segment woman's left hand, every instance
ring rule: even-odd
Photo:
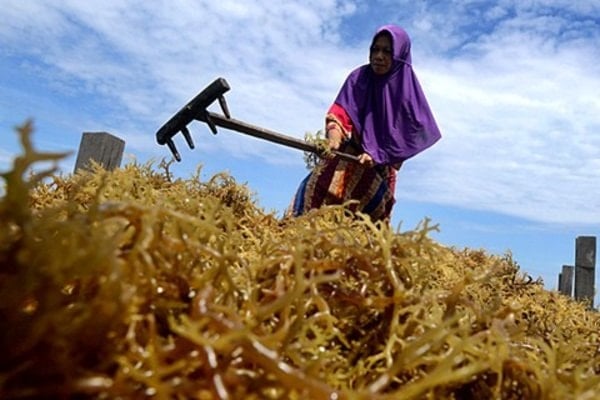
[[[375,163],[372,157],[367,153],[363,153],[359,155],[358,159],[360,164],[362,164],[368,167],[372,167],[376,164]]]

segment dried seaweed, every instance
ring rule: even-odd
[[[0,398],[167,399],[592,399],[600,395],[599,315],[523,274],[510,254],[498,257],[481,250],[449,248],[434,242],[428,234],[438,227],[425,220],[413,230],[399,233],[362,215],[350,215],[342,206],[325,207],[298,218],[281,219],[258,208],[249,189],[222,173],[203,183],[197,174],[188,180],[172,178],[165,162],[159,166],[131,164],[108,173],[99,166],[67,176],[56,175],[54,170],[26,174],[39,162],[60,160],[61,155],[39,153],[31,146],[31,127],[28,123],[18,130],[25,152],[3,176],[6,190],[0,200],[0,375]]]
[[[319,163],[322,158],[328,158],[334,155],[329,147],[328,140],[326,136],[322,130],[320,130],[314,133],[308,132],[305,133],[305,141],[315,146],[316,153],[310,152],[304,152],[304,159],[306,167],[311,172]]]

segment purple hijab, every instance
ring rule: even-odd
[[[349,75],[334,102],[343,107],[351,119],[356,130],[361,134],[363,150],[369,154],[377,164],[395,164],[414,156],[432,145],[440,139],[441,135],[423,92],[411,65],[410,39],[403,29],[394,25],[384,25],[377,30],[373,39],[383,31],[389,32],[392,38],[393,56],[392,67],[386,75],[376,75],[368,64],[357,68]]]

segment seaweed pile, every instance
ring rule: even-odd
[[[60,177],[53,169],[31,172],[39,162],[56,161],[64,155],[40,153],[32,147],[30,124],[19,128],[23,152],[10,171],[3,173],[4,187],[0,207],[0,399],[325,399],[592,399],[600,396],[600,319],[597,313],[555,292],[544,290],[542,283],[522,273],[510,254],[499,256],[480,250],[447,248],[428,237],[433,227],[426,218],[417,228],[403,233],[359,215],[351,216],[341,207],[326,207],[299,218],[281,219],[258,208],[250,190],[223,173],[203,183],[198,174],[187,180],[173,178],[166,162],[159,166],[131,164],[108,173],[99,167]]]

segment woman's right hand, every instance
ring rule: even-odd
[[[370,168],[375,166],[375,163],[373,159],[367,152],[360,154],[358,158],[360,164],[364,165]]]

